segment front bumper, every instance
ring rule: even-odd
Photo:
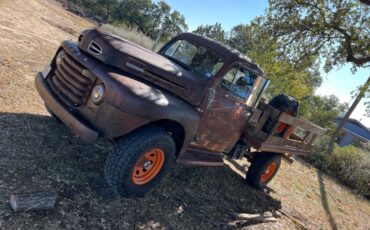
[[[54,97],[48,88],[44,81],[45,77],[43,73],[39,71],[35,78],[35,86],[41,97],[44,101],[46,105],[60,120],[76,134],[84,140],[89,143],[94,143],[99,135],[97,132],[90,128],[77,118],[65,109]]]

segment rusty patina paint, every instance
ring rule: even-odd
[[[250,107],[246,105],[246,101],[222,89],[220,85],[221,79],[232,67],[241,66],[257,76],[262,76],[263,74],[260,68],[239,52],[218,42],[199,35],[188,33],[179,35],[171,40],[168,45],[179,39],[188,40],[213,50],[223,58],[225,64],[213,78],[208,79],[193,72],[185,69],[161,55],[110,34],[97,29],[83,31],[78,43],[70,41],[64,41],[60,49],[68,53],[69,61],[84,75],[91,75],[96,77],[95,84],[103,84],[105,88],[105,97],[101,104],[94,104],[88,95],[83,105],[75,106],[70,106],[57,99],[61,104],[58,109],[64,108],[70,116],[60,119],[65,122],[69,122],[72,116],[74,122],[78,121],[88,127],[94,132],[105,138],[117,138],[143,126],[161,121],[174,121],[184,129],[184,138],[179,153],[184,153],[188,147],[200,149],[215,153],[229,151],[240,138],[242,131],[250,116]],[[36,83],[39,89],[43,87],[52,93],[42,97],[48,106],[51,97],[58,98],[50,87],[56,68],[55,57],[51,65],[52,69],[42,84],[38,80]],[[88,49],[94,40],[101,52],[93,53]],[[83,136],[77,125],[69,127]]]

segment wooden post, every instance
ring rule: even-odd
[[[14,212],[30,211],[45,210],[49,210],[54,209],[55,204],[56,200],[56,194],[53,192],[39,192],[37,193],[26,193],[12,194],[10,197],[10,205],[11,207]]]

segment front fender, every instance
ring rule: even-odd
[[[197,130],[200,116],[198,111],[188,103],[163,89],[154,86],[150,83],[136,77],[117,68],[107,65],[79,50],[76,43],[68,41],[64,41],[62,46],[72,57],[84,66],[98,78],[96,84],[104,84],[106,91],[106,95],[103,102],[99,105],[94,105],[89,98],[85,107],[79,109],[80,114],[92,125],[99,131],[99,135],[106,138],[115,138],[127,134],[133,130],[152,122],[165,119],[174,121],[182,125],[185,131],[185,136],[182,151],[189,145]]]
[[[115,125],[105,132],[112,138],[124,135],[134,129],[150,123],[156,121],[165,119],[175,121],[183,126],[185,134],[183,149],[190,143],[197,130],[200,116],[198,111],[193,107],[181,99],[166,91],[150,85],[141,81],[133,76],[129,76],[125,73],[113,69],[107,70],[107,66],[102,68],[94,68],[93,73],[98,76],[107,88],[107,96],[103,105],[99,110],[97,118],[97,123],[110,123]],[[122,121],[118,120],[121,116]],[[111,119],[115,120],[114,124]]]

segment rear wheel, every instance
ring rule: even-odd
[[[266,186],[269,181],[271,181],[278,171],[280,167],[281,161],[281,157],[279,154],[267,152],[262,152],[260,153],[256,153],[252,160],[246,176],[247,183],[255,187],[260,188]]]
[[[175,153],[175,144],[171,136],[161,128],[149,127],[148,128],[135,131],[119,140],[111,154],[108,157],[105,168],[105,174],[107,182],[113,189],[117,193],[124,197],[142,197],[159,183],[165,173],[171,167]]]

